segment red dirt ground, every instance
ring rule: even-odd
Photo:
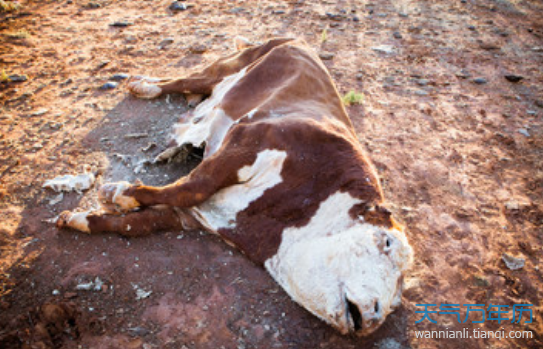
[[[543,3],[539,1],[505,0],[430,1],[418,0],[378,1],[194,1],[194,7],[176,14],[167,9],[172,1],[24,1],[18,13],[0,14],[0,66],[8,74],[27,74],[27,82],[0,83],[2,109],[0,120],[0,348],[368,348],[391,349],[418,348],[543,348],[542,284],[543,188]],[[96,187],[104,181],[141,179],[148,184],[165,184],[188,172],[198,160],[147,168],[147,173],[133,174],[139,160],[149,159],[163,148],[171,125],[187,107],[182,96],[142,102],[127,95],[123,82],[114,90],[104,91],[97,89],[116,73],[176,77],[232,51],[232,39],[238,34],[257,42],[277,36],[302,36],[319,53],[333,53],[325,62],[342,93],[355,90],[364,94],[363,104],[349,107],[349,113],[382,178],[385,194],[396,216],[404,223],[416,253],[415,264],[407,276],[403,304],[376,333],[366,338],[343,337],[294,303],[266,273],[215,237],[204,234],[165,233],[132,240],[113,235],[89,236],[67,231],[60,232],[44,220],[55,217],[61,210],[96,206]],[[533,304],[533,324],[490,321],[459,324],[453,315],[434,315],[437,325],[426,321],[417,324],[419,303]],[[62,174],[80,172],[86,163],[101,169],[97,185],[82,195],[69,193],[57,204],[50,202],[57,195],[41,187],[44,181]],[[417,339],[415,330],[464,329],[531,331],[532,339]],[[510,271],[502,260],[503,253],[525,259],[524,268]],[[104,283],[95,290],[76,290],[77,285],[99,279]],[[517,84],[504,79],[508,73],[525,77]],[[148,137],[127,140],[123,135],[144,132]],[[133,23],[126,27],[109,26],[121,19]],[[393,47],[390,53],[373,50],[382,44]],[[137,300],[137,290],[153,293]],[[158,145],[147,151],[141,150],[152,142]],[[123,162],[113,154],[130,155]],[[487,83],[475,84],[475,78],[485,78]]]

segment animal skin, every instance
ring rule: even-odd
[[[403,230],[384,206],[383,194],[376,172],[358,141],[357,136],[327,69],[302,40],[276,39],[259,46],[251,46],[240,40],[240,50],[185,78],[171,80],[138,78],[129,82],[128,88],[135,97],[150,99],[172,93],[187,94],[193,102],[208,97],[193,110],[182,116],[172,133],[173,146],[157,157],[156,162],[197,147],[204,150],[203,160],[191,173],[162,188],[124,182],[106,184],[100,189],[99,197],[103,210],[94,212],[63,212],[57,223],[59,228],[71,228],[92,234],[108,232],[137,236],[164,230],[203,230],[218,235],[244,253],[252,261],[263,266],[294,300],[318,317],[345,334],[368,335],[377,329],[400,303],[403,275],[410,266],[413,254]]]

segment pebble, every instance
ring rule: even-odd
[[[456,74],[457,77],[461,78],[466,79],[471,77],[471,75],[467,70],[463,69],[461,70],[457,73]]]
[[[541,108],[543,108],[543,100],[536,100],[535,103],[535,105]]]
[[[330,60],[334,58],[335,56],[335,54],[330,52],[323,52],[319,54],[319,57],[323,60]]]
[[[109,79],[112,81],[116,81],[116,82],[124,80],[130,77],[130,75],[125,73],[119,73],[114,75]]]
[[[176,12],[184,11],[188,9],[187,8],[186,4],[182,3],[178,1],[174,1],[169,7],[170,10]]]
[[[110,26],[115,27],[127,27],[133,25],[133,23],[132,22],[124,21],[116,21],[118,22],[111,23]]]
[[[427,96],[429,93],[427,91],[421,90],[416,90],[415,93],[416,95],[421,96]]]
[[[190,52],[194,54],[201,54],[207,51],[208,48],[204,45],[200,44],[196,45],[195,45],[190,48]]]
[[[344,15],[340,14],[335,14],[328,12],[326,12],[326,17],[329,19],[336,21],[340,21],[344,19],[345,17]]]
[[[377,52],[382,53],[389,54],[394,53],[394,47],[390,45],[381,45],[379,46],[371,47],[371,49]]]
[[[162,49],[169,45],[171,45],[174,41],[174,39],[172,38],[167,38],[163,40],[159,43],[159,48]]]
[[[25,75],[11,75],[8,77],[11,82],[24,82],[28,80],[28,77]]]
[[[108,81],[99,88],[101,90],[110,90],[114,89],[118,86],[118,82],[112,81]]]
[[[29,115],[32,116],[40,116],[46,114],[49,110],[45,108],[42,108],[37,110],[31,114]]]
[[[397,32],[397,31],[393,33],[393,37],[397,39],[402,39],[403,37],[400,32]]]
[[[398,13],[399,17],[406,18],[408,17],[408,14],[403,12],[399,12],[401,13]]]
[[[359,22],[360,20],[361,19],[357,16],[354,16],[353,19],[354,22]]]
[[[526,137],[530,137],[530,133],[528,132],[529,131],[523,128],[522,128],[517,130],[518,132]]]
[[[472,31],[475,31],[476,29],[476,27],[472,25],[469,25],[467,28]]]
[[[514,83],[520,82],[524,77],[517,75],[509,74],[504,76],[506,80],[507,80]]]
[[[486,84],[487,82],[488,81],[484,78],[477,78],[473,79],[473,81],[475,84],[483,85],[481,84]]]
[[[418,79],[414,81],[420,86],[427,86],[429,82],[429,80],[425,79]]]
[[[278,15],[279,15],[287,13],[283,10],[275,10],[271,13]]]
[[[521,269],[524,267],[525,263],[525,259],[523,258],[517,258],[507,253],[502,254],[502,259],[506,265],[510,270],[516,270]]]

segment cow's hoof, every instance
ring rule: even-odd
[[[128,88],[129,92],[138,98],[145,99],[152,99],[158,97],[162,92],[161,88],[154,84],[150,83],[150,79],[142,78],[133,78],[128,84]]]
[[[90,230],[87,218],[88,212],[79,212],[75,213],[68,211],[63,211],[59,216],[57,220],[56,225],[58,229],[69,228],[73,229],[87,233],[90,233]]]
[[[102,186],[98,192],[98,198],[101,205],[105,211],[110,213],[119,212],[125,212],[132,211],[140,206],[139,202],[132,197],[124,194],[126,190],[132,187],[130,183],[123,181],[124,182],[110,183],[106,184]]]

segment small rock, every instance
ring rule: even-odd
[[[421,96],[427,96],[429,93],[427,91],[421,90],[416,90],[415,93],[416,95]]]
[[[523,258],[518,258],[511,255],[507,253],[502,254],[502,259],[510,270],[516,270],[521,269],[524,267],[525,263],[525,259]]]
[[[381,45],[379,46],[371,47],[371,49],[377,52],[381,53],[390,54],[394,53],[394,47],[390,45]]]
[[[472,25],[469,25],[467,28],[472,31],[475,31],[476,29],[476,27]]]
[[[199,44],[197,45],[195,45],[190,48],[190,52],[194,54],[201,54],[207,51],[208,49],[205,45]]]
[[[397,32],[397,31],[393,33],[393,37],[397,39],[402,39],[403,37],[400,32]]]
[[[178,1],[174,1],[169,7],[170,10],[174,12],[178,12],[187,10],[187,8],[186,4],[182,3]]]
[[[429,82],[429,80],[425,79],[418,79],[414,81],[420,86],[427,86]]]
[[[287,13],[283,10],[275,10],[271,13],[278,15],[279,15]]]
[[[465,79],[467,79],[471,77],[471,75],[467,70],[463,69],[456,73],[455,75],[460,78]]]
[[[41,108],[37,110],[31,114],[29,115],[33,117],[36,116],[40,116],[46,114],[49,110],[45,108]]]
[[[530,137],[530,133],[525,129],[521,128],[522,129],[518,129],[518,133],[519,133],[525,136],[526,137]]]
[[[118,82],[112,81],[108,81],[99,88],[101,90],[110,90],[114,89],[118,86]]]
[[[11,82],[24,82],[28,80],[28,77],[25,75],[11,75],[8,77]]]
[[[127,27],[133,25],[133,23],[132,22],[124,21],[116,21],[118,22],[111,23],[110,26],[115,27]]]
[[[60,294],[60,291],[55,289],[55,290],[52,291],[52,295],[55,295],[56,296]]]
[[[512,211],[519,210],[519,203],[515,201],[509,201],[505,203],[505,208],[508,210]]]
[[[473,81],[475,84],[483,85],[481,84],[486,84],[487,82],[488,81],[484,78],[477,78],[473,79]]]
[[[535,103],[535,105],[541,108],[543,108],[543,100],[536,100]]]
[[[515,83],[520,82],[524,77],[516,75],[509,74],[504,76],[508,81]]]
[[[359,81],[363,80],[364,75],[362,73],[359,73],[356,75],[356,79]]]
[[[467,0],[461,0],[461,3],[465,4],[466,2],[467,4]]]
[[[170,45],[174,42],[174,39],[172,38],[166,38],[159,43],[159,48],[162,49]]]
[[[398,13],[399,17],[406,18],[408,17],[408,14],[403,12],[399,12],[401,13]]]
[[[344,19],[345,17],[344,15],[340,14],[335,14],[328,12],[326,14],[327,18],[336,21],[340,21]]]
[[[130,76],[129,74],[123,73],[119,73],[114,75],[110,78],[111,81],[115,81],[118,82],[129,78]]]
[[[323,60],[330,60],[334,58],[335,56],[335,54],[330,52],[321,52],[320,54],[319,52],[319,57]]]
[[[537,114],[538,113],[534,110],[527,110],[527,114],[531,116],[536,116]]]
[[[92,1],[87,4],[87,7],[91,9],[96,9],[101,7],[101,4],[93,1]]]
[[[354,16],[352,20],[355,22],[359,22],[360,20],[361,19],[357,16]]]

